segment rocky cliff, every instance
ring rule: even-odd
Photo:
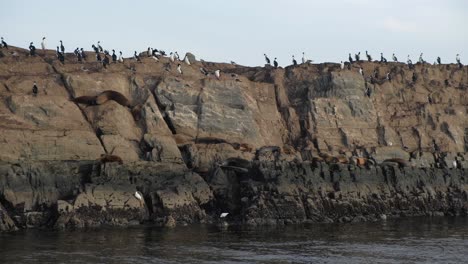
[[[275,224],[329,221],[362,221],[387,216],[422,215],[466,215],[468,210],[468,180],[465,172],[468,168],[468,94],[468,66],[416,64],[411,68],[401,63],[358,62],[343,71],[338,63],[304,64],[283,68],[253,67],[198,61],[191,54],[191,66],[180,61],[183,75],[177,71],[177,63],[160,56],[159,61],[143,56],[141,62],[130,59],[104,67],[89,52],[87,61],[78,63],[72,54],[67,54],[64,65],[57,60],[53,51],[39,52],[38,56],[28,56],[25,50],[13,47],[0,50],[0,230],[43,227],[63,228],[108,225],[131,225],[148,221],[168,226],[197,222],[217,223],[221,212],[229,212],[226,222],[253,224]],[[103,94],[113,91],[126,98],[126,103]],[[201,66],[209,72],[221,70],[221,78],[200,72]],[[40,90],[36,96],[31,92],[34,80]],[[137,199],[136,190],[143,195],[143,199]],[[118,157],[122,162],[107,162]],[[357,70],[363,67],[364,77]]]

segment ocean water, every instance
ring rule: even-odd
[[[185,263],[468,263],[468,218],[438,218],[410,218],[368,223],[338,224],[318,224],[299,226],[289,226],[273,228],[221,228],[201,225],[163,229],[149,226],[130,228],[110,228],[90,230],[64,231],[48,231],[30,230],[14,233],[0,234],[0,263]]]

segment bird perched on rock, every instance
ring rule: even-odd
[[[206,76],[208,75],[208,72],[205,68],[201,67],[200,68],[200,72]]]
[[[35,51],[36,49],[34,45],[33,46],[33,42],[30,42],[29,48],[30,52],[30,55],[33,56],[35,55]]]
[[[102,61],[103,67],[106,68],[107,68],[107,67],[109,64],[109,58],[106,54],[104,58]]]
[[[349,53],[349,58],[348,58],[350,63],[352,64],[353,63],[353,59],[352,58],[351,53]]]
[[[151,57],[152,56],[152,52],[150,47],[148,47],[147,52],[147,57]]]
[[[294,57],[294,55],[292,55],[292,62],[294,66],[297,66],[297,62]]]
[[[96,60],[99,62],[103,61],[102,60],[100,53],[96,53],[95,56],[96,54]]]
[[[364,76],[363,68],[361,66],[359,69],[359,73],[363,76]]]
[[[143,196],[143,194],[141,192],[137,191],[134,193],[135,198],[136,198],[141,201],[144,199]]]
[[[181,66],[180,62],[177,67],[177,72],[178,70],[179,74],[183,74],[181,67]]]
[[[459,65],[460,63],[460,59],[459,54],[456,54],[456,61]],[[2,39],[3,39],[3,38],[2,37]]]
[[[391,82],[391,75],[389,71],[386,75],[386,79],[390,82]]]
[[[117,54],[116,56],[115,51],[113,48],[112,53],[113,51],[112,56],[112,60],[114,64],[117,60]]]
[[[219,80],[220,78],[220,70],[217,70],[214,72],[217,79]]]
[[[271,61],[270,60],[266,54],[264,54],[265,59],[266,63],[270,65],[271,63]]]
[[[419,63],[424,63],[423,57],[423,53],[421,53],[419,59]]]
[[[99,53],[99,50],[93,43],[92,47],[95,53]]]
[[[394,53],[392,54],[392,58],[394,62],[398,62],[398,60]]]
[[[46,45],[45,41],[46,37],[44,37],[42,38],[41,47],[44,52],[46,48]]]
[[[36,81],[35,80],[33,86],[32,91],[34,96],[37,96],[38,92],[38,89]]]
[[[170,57],[169,55],[171,62],[173,62],[175,61],[175,56],[173,52],[170,52]]]
[[[141,62],[139,55],[138,56],[137,51],[135,51],[134,54],[134,58],[137,62]]]
[[[341,70],[343,70],[345,66],[344,62],[342,61],[341,60],[340,66]]]
[[[302,52],[302,56],[303,54],[302,59],[302,64],[306,63],[305,52]]]
[[[63,44],[62,40],[60,40],[60,49],[63,55],[65,55],[65,48]]]
[[[438,65],[441,65],[441,59],[438,55],[437,60]]]
[[[3,37],[1,37],[1,42],[0,43],[1,43],[0,47],[2,47],[8,49],[8,44],[5,42]]]
[[[278,68],[278,64],[276,56],[274,59],[274,67],[277,68]]]
[[[187,53],[184,58],[184,62],[188,65],[192,65],[191,64],[187,55]]]
[[[100,46],[100,41],[98,41],[97,44],[98,52],[103,52],[103,49],[101,45]]]
[[[119,51],[119,56],[118,61],[121,63],[123,63],[124,59],[123,61],[123,56],[121,51]]]
[[[387,63],[387,61],[385,57],[384,58],[383,53],[381,53],[381,58],[380,62],[383,63]]]
[[[366,51],[366,55],[368,62],[371,62],[372,60],[372,58],[370,54],[369,55],[367,49]]]
[[[358,63],[360,60],[360,52],[357,53],[359,54],[355,54],[355,58]]]

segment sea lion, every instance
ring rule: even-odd
[[[279,156],[281,153],[281,148],[277,146],[264,146],[256,150],[255,157],[256,160],[258,160],[261,154],[262,155],[263,155],[267,153],[271,153],[274,155],[275,159],[279,158]]]
[[[223,162],[220,166],[229,166],[236,167],[245,168],[247,169],[251,167],[251,162],[247,160],[240,158],[235,157],[231,157],[223,161]]]
[[[224,169],[231,170],[238,172],[245,173],[249,172],[248,171],[248,170],[249,169],[235,166],[226,166],[222,165],[219,167]]]
[[[112,100],[118,103],[123,106],[130,107],[131,107],[131,105],[128,99],[122,94],[116,91],[108,90],[106,90],[98,95],[96,98],[96,104],[100,105],[110,100]]]
[[[103,164],[111,162],[118,162],[119,164],[123,164],[123,159],[116,155],[106,154],[101,154],[100,158],[98,160]]]
[[[76,98],[75,98],[70,101],[73,101],[74,103],[81,104],[92,105],[96,105],[96,96],[81,96]]]
[[[210,137],[203,137],[201,138],[196,138],[195,141],[196,144],[220,144],[224,143],[227,144],[231,144],[225,140],[220,138]]]
[[[409,167],[410,165],[410,163],[406,160],[399,158],[390,158],[392,159],[387,159],[382,162],[381,165],[389,165],[391,163],[396,163],[401,168],[405,167]]]

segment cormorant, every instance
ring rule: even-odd
[[[267,64],[271,64],[271,62],[267,55],[265,54],[264,53],[265,59]]]

